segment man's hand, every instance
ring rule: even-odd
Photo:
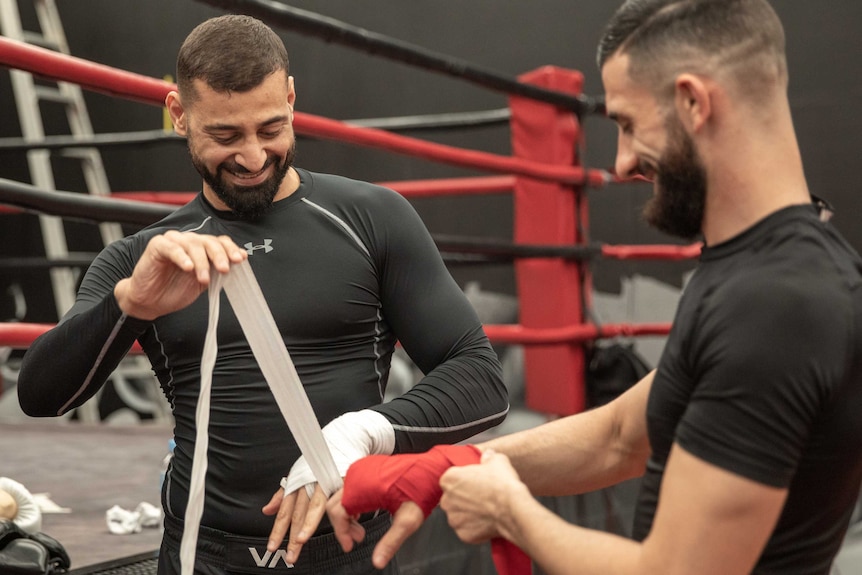
[[[361,542],[365,536],[365,530],[358,522],[359,515],[350,515],[344,508],[341,503],[343,493],[343,489],[336,492],[329,500],[326,505],[326,511],[328,515],[336,537],[342,548],[345,553],[350,552],[353,548],[355,542]]]
[[[269,503],[262,508],[264,515],[277,515],[267,545],[268,551],[273,552],[278,550],[289,529],[290,533],[288,544],[286,560],[290,563],[296,562],[302,547],[315,532],[326,509],[326,497],[319,485],[315,484],[315,489],[310,500],[306,490],[302,487],[290,493],[285,494],[284,488],[279,489],[273,496]]]
[[[373,552],[372,561],[375,568],[382,569],[389,563],[406,539],[418,530],[425,518],[423,511],[419,505],[411,501],[405,501],[394,514],[392,525],[377,544]],[[365,530],[357,521],[358,516],[350,516],[341,503],[343,490],[339,490],[330,499],[326,506],[326,510],[333,528],[336,537],[345,552],[352,550],[354,543],[362,541],[365,536]]]
[[[465,465],[479,462],[480,451],[473,445],[439,445],[424,454],[374,455],[357,460],[347,471],[344,489],[334,494],[326,507],[337,538],[345,551],[352,549],[354,542],[363,540],[364,532],[351,525],[361,513],[383,508],[393,514],[393,524],[376,546],[372,556],[373,565],[380,570],[389,562],[406,539],[415,532],[438,504],[441,492],[439,481],[444,471],[453,465]]]
[[[139,319],[152,320],[188,306],[206,289],[209,283],[211,267],[220,273],[228,273],[231,264],[239,263],[247,258],[247,252],[239,247],[228,237],[179,232],[172,230],[161,235],[153,236],[134,269],[131,277],[121,280],[116,286],[114,292],[120,308],[128,315]]]
[[[440,483],[443,493],[439,505],[447,514],[448,522],[461,540],[467,543],[480,543],[499,536],[506,537],[506,518],[510,517],[511,501],[518,497],[531,497],[527,488],[522,482],[506,456],[487,449],[482,455],[481,464],[449,468],[441,477]]]
[[[282,487],[262,510],[265,515],[277,515],[268,543],[268,550],[276,551],[289,530],[290,534],[287,551],[287,561],[295,562],[302,547],[312,536],[325,512],[327,498],[323,490],[315,481],[315,477],[305,456],[300,456],[281,483]],[[372,453],[390,453],[394,448],[394,429],[384,416],[371,410],[344,413],[330,422],[321,430],[339,473],[343,477],[352,463]],[[327,489],[333,490],[340,487],[340,483]],[[313,487],[313,495],[309,498],[310,487]]]

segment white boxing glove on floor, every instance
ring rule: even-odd
[[[7,477],[0,477],[0,508],[10,509],[11,520],[24,531],[31,534],[41,531],[42,521],[42,514],[34,497],[23,485]],[[3,495],[5,491],[6,501],[4,506]]]

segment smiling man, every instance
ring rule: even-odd
[[[615,14],[602,37],[598,56],[609,115],[619,126],[616,170],[620,176],[644,175],[654,181],[654,193],[645,210],[646,219],[664,232],[705,241],[699,265],[685,289],[657,369],[615,401],[594,410],[481,444],[482,464],[441,467],[410,482],[442,487],[441,507],[461,539],[474,543],[501,536],[517,544],[549,574],[741,575],[750,573],[828,575],[859,494],[862,460],[862,261],[818,210],[809,194],[787,97],[788,76],[782,25],[767,0],[629,0]],[[633,477],[643,477],[631,539],[570,525],[532,498],[536,495],[567,495],[599,489]],[[354,492],[375,490],[365,472],[382,458],[364,458],[351,467],[344,490],[330,501],[329,513],[345,549],[362,535],[350,529],[350,513],[362,511]],[[374,562],[381,567],[422,520],[422,511],[413,501],[387,501],[396,514],[393,527],[377,546]]]
[[[26,353],[17,385],[23,410],[33,416],[57,416],[76,408],[96,393],[136,339],[146,351],[174,413],[176,448],[164,481],[165,530],[159,560],[159,575],[177,575],[196,437],[195,418],[201,378],[201,357],[207,325],[206,291],[212,269],[221,274],[247,258],[260,285],[342,474],[352,462],[367,454],[425,450],[436,444],[460,441],[501,422],[509,408],[501,368],[473,308],[446,269],[430,235],[408,201],[390,189],[331,175],[315,173],[293,166],[296,142],[293,126],[296,93],[284,44],[270,28],[252,17],[229,15],[206,21],[193,30],[182,45],[177,60],[178,90],[167,95],[166,104],[177,132],[187,138],[191,160],[203,179],[202,193],[159,223],[107,247],[87,270],[74,306],[57,326],[34,343]],[[373,545],[391,524],[389,514],[368,514],[359,521],[369,535],[367,543],[345,556],[323,517],[326,499],[310,472],[264,378],[235,315],[222,308],[218,329],[218,354],[213,371],[205,498],[194,567],[195,574],[270,573],[353,575],[375,572],[370,560]],[[384,404],[383,399],[396,340],[426,375],[405,395]]]

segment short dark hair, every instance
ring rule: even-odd
[[[660,94],[671,87],[676,74],[686,71],[705,72],[730,71],[753,92],[759,87],[773,86],[778,82],[786,83],[787,72],[784,31],[778,16],[766,0],[627,0],[616,12],[606,27],[598,47],[597,61],[600,69],[616,54],[626,54],[630,58],[629,75],[650,85]]]
[[[186,38],[179,51],[177,61],[177,80],[178,90],[186,105],[190,104],[198,97],[192,81],[200,79],[217,92],[245,92],[261,84],[266,77],[279,70],[284,70],[286,77],[289,73],[288,55],[282,40],[269,26],[251,16],[230,14],[209,19],[198,25]]]

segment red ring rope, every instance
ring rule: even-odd
[[[547,164],[473,150],[467,150],[399,135],[380,130],[360,127],[305,113],[296,112],[294,124],[297,133],[322,138],[332,139],[461,166],[514,174],[575,185],[603,186],[612,180],[611,174],[602,170],[587,170],[579,166]],[[130,72],[114,69],[104,65],[5,38],[0,36],[0,61],[5,65],[55,80],[74,82],[87,89],[162,107],[167,93],[175,88],[174,84]]]
[[[483,327],[490,341],[494,343],[505,344],[540,345],[579,342],[621,336],[666,336],[670,329],[670,323],[623,324],[604,324],[600,326],[586,324],[554,328],[529,328],[518,325],[502,325],[488,324]],[[8,347],[25,350],[38,337],[53,327],[53,324],[13,322],[15,323],[0,323],[0,347]],[[135,343],[131,352],[142,353],[139,344]]]
[[[390,183],[389,187],[413,197],[512,191],[516,205],[514,238],[523,244],[575,246],[586,244],[586,202],[579,185],[599,186],[626,181],[605,170],[586,169],[578,164],[577,147],[581,126],[574,117],[553,107],[518,98],[511,101],[514,157],[443,145],[298,112],[294,124],[297,134],[340,141],[450,164],[505,174],[497,177]],[[485,325],[490,341],[531,346],[546,345],[547,349],[529,350],[526,362],[528,381],[557,381],[547,374],[582,373],[584,365],[583,341],[625,335],[667,335],[670,324],[618,324],[597,326],[585,323],[579,302],[582,295],[589,300],[589,287],[576,262],[548,259],[520,261],[515,268],[522,300],[521,321],[527,325]],[[162,107],[166,95],[176,85],[0,37],[0,63],[57,81],[74,82],[87,89]],[[601,246],[601,255],[617,259],[683,259],[697,256],[701,246]],[[548,66],[523,76],[522,81],[580,95],[584,76],[574,72]],[[550,403],[532,405],[533,409],[564,414],[582,409],[581,383],[574,381],[562,399],[557,388],[551,394],[537,386],[532,397],[554,396]],[[0,326],[0,345],[26,347],[37,334],[52,326],[15,323]]]

